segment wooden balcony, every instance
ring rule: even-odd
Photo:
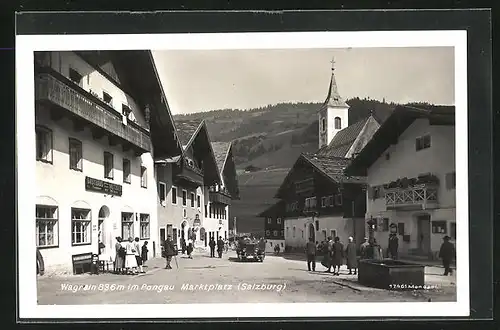
[[[78,86],[63,76],[57,77],[59,73],[41,73],[35,76],[35,100],[38,102],[47,103],[65,111],[67,115],[73,115],[94,127],[105,131],[123,142],[120,143],[135,146],[135,149],[141,152],[150,152],[152,148],[151,140],[149,132],[135,123],[129,122],[125,125],[122,121],[122,115],[112,108],[88,92]]]
[[[191,166],[184,160],[178,164],[174,166],[173,171],[173,181],[180,186],[184,186],[188,187],[195,188],[202,186],[204,182],[203,175],[203,171],[195,166]]]
[[[438,186],[434,185],[421,185],[405,188],[396,188],[385,191],[386,209],[406,209],[410,210],[417,209],[433,209],[438,207]]]
[[[231,205],[231,195],[226,191],[225,190],[221,191],[210,190],[209,193],[209,201],[212,203],[228,205]]]

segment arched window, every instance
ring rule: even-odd
[[[334,125],[335,129],[341,129],[341,118],[339,117],[335,117],[334,121]]]

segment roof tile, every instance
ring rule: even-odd
[[[224,163],[226,159],[227,153],[231,145],[231,142],[212,142],[211,144],[217,164],[220,173],[221,171],[222,173]]]

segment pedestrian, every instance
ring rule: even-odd
[[[135,245],[134,241],[132,237],[129,237],[128,242],[126,245],[125,269],[128,274],[136,274],[137,272],[137,267],[138,267],[136,258],[135,249]]]
[[[357,273],[357,250],[356,245],[353,241],[353,237],[349,237],[349,243],[347,244],[346,251],[345,251],[347,267],[349,271],[349,275],[353,274],[352,273],[352,270],[354,270],[354,275],[358,274]]]
[[[211,258],[215,257],[215,249],[216,243],[213,237],[211,237],[209,242],[210,252],[210,256]]]
[[[332,262],[334,275],[339,276],[340,267],[343,263],[344,257],[344,247],[342,243],[341,244],[340,239],[339,237],[335,237],[332,252],[333,250]]]
[[[192,259],[193,245],[193,240],[189,236],[187,243],[186,251],[188,255],[188,258]]]
[[[439,255],[439,256],[442,260],[443,266],[445,270],[444,271],[444,276],[452,275],[453,273],[452,269],[451,268],[451,263],[455,257],[456,256],[456,252],[455,247],[450,241],[451,237],[447,236],[443,236],[443,242],[440,248]]]
[[[124,267],[125,261],[125,250],[122,245],[122,238],[120,237],[116,237],[115,250],[115,257],[114,268],[116,273],[121,273]]]
[[[218,258],[222,258],[223,251],[224,247],[224,240],[223,242],[222,237],[219,237],[218,241],[217,242],[217,246]]]
[[[367,248],[368,248],[370,244],[369,245],[368,238],[366,237],[364,237],[363,242],[360,246],[360,258],[363,259],[368,259],[367,254]]]
[[[138,265],[138,270],[140,273],[144,273],[143,268],[142,258],[141,253],[141,247],[139,241],[139,237],[136,237],[134,241],[135,241],[134,246],[135,253],[137,265]]]
[[[369,239],[369,245],[366,249],[366,255],[367,259],[382,260],[382,251],[375,238],[374,239],[373,237]]]
[[[141,249],[141,255],[142,263],[143,267],[146,266],[146,262],[148,259],[148,253],[149,251],[147,247],[148,243],[148,241],[145,241]]]
[[[173,238],[169,235],[164,243],[164,250],[166,261],[166,265],[165,269],[172,269],[171,265],[170,265],[172,258],[175,254],[175,248],[172,239]]]
[[[274,248],[275,255],[279,255],[280,251],[280,245],[278,244],[276,244]]]
[[[186,250],[187,250],[186,243],[185,239],[182,236],[181,241],[181,248],[182,254],[185,254]]]
[[[388,251],[389,257],[395,260],[398,259],[398,255],[399,239],[396,233],[391,233],[389,237],[388,247]]]
[[[306,245],[306,254],[308,271],[315,271],[316,263],[316,254],[317,250],[316,249],[316,245],[314,242],[313,238],[309,238],[309,242]]]
[[[326,272],[331,272],[331,270],[332,262],[331,264],[333,244],[331,237],[328,237],[327,241],[323,244],[323,256],[322,265],[327,268]]]

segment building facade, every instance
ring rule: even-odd
[[[366,220],[373,220],[374,236],[383,248],[387,248],[390,227],[398,230],[400,254],[419,255],[436,259],[443,236],[447,235],[456,240],[455,203],[455,139],[454,106],[417,107],[403,106],[397,108],[359,155],[353,161],[345,172],[350,175],[364,175],[367,179],[367,205]]]
[[[36,241],[44,259],[46,271],[71,271],[74,255],[93,253],[99,254],[100,259],[114,261],[116,236],[138,238],[142,241],[155,241],[154,230],[157,226],[156,193],[153,158],[153,142],[151,136],[151,116],[158,116],[161,110],[155,99],[159,84],[151,54],[147,51],[120,52],[39,52],[35,56],[36,173]],[[137,71],[127,69],[133,63],[142,73],[137,77]],[[144,85],[139,86],[135,83],[140,78]],[[162,143],[169,144],[168,138]]]
[[[161,243],[170,235],[179,249],[183,248],[181,244],[191,238],[196,248],[205,248],[208,234],[205,228],[207,197],[209,187],[220,185],[222,181],[213,152],[205,122],[196,124],[177,121],[176,126],[176,134],[182,149],[181,155],[173,157],[161,158],[155,158],[155,170],[158,183],[158,238]]]
[[[266,241],[266,253],[273,253],[277,244],[280,248],[280,251],[284,251],[285,245],[285,208],[286,204],[282,199],[280,201],[271,206],[263,212],[258,215],[265,219],[264,232],[264,237]]]

